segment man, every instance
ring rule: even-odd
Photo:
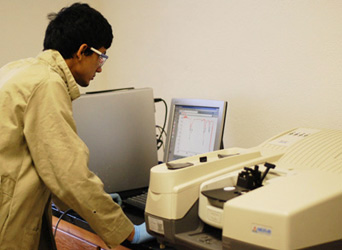
[[[106,59],[106,51],[111,45],[113,37],[111,26],[101,14],[86,4],[77,3],[63,9],[57,14],[49,15],[50,21],[45,34],[44,51],[36,57],[9,63],[0,69],[0,214],[0,249],[55,249],[55,243],[51,233],[51,211],[50,200],[53,195],[56,199],[56,204],[66,205],[83,217],[110,248],[116,246],[126,239],[138,243],[146,232],[144,226],[137,227],[130,222],[118,205],[113,202],[110,196],[103,191],[103,183],[88,168],[88,149],[78,136],[72,114],[72,101],[81,95],[77,85],[85,87],[100,72]]]

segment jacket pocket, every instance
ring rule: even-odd
[[[6,175],[2,175],[4,176],[0,176],[0,189],[1,195],[0,200],[0,204],[4,204],[9,200],[12,198],[16,183],[16,181],[10,177]]]
[[[11,203],[16,182],[11,178],[8,176],[0,176],[0,232],[1,232],[3,228],[8,217],[10,205]]]
[[[24,234],[23,237],[20,250],[27,250],[38,249],[40,236],[40,229],[33,229],[27,228],[29,229],[26,229]]]

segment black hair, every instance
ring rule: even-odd
[[[91,7],[87,4],[75,3],[72,6],[61,9],[58,13],[52,13],[48,15],[50,22],[46,30],[44,42],[44,50],[53,49],[60,52],[64,59],[72,58],[82,44],[86,44],[90,47],[98,49],[104,46],[107,50],[111,45],[113,38],[112,30],[111,26],[101,13]],[[87,52],[90,54],[92,53],[89,49]]]

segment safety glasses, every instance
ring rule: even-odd
[[[90,47],[90,50],[97,54],[99,57],[99,67],[102,67],[108,58],[108,56],[102,53],[98,50],[92,47]]]

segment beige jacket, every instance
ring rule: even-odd
[[[75,123],[72,116],[72,101],[80,95],[78,87],[69,69],[61,55],[57,51],[49,50],[41,53],[38,57],[17,61],[9,64],[0,69],[0,249],[29,250],[38,248],[44,210],[52,194],[83,217],[93,229],[106,243],[110,247],[114,247],[126,239],[133,229],[133,225],[121,210],[103,190],[103,185],[99,178],[88,170],[88,149],[76,133]]]

